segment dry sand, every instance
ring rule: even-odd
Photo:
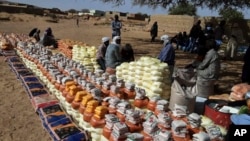
[[[28,97],[23,87],[14,74],[10,69],[2,56],[0,56],[0,141],[32,141],[39,140],[44,141],[51,140],[48,133],[43,130],[40,119],[39,118],[32,107]],[[31,29],[35,27],[39,28],[41,31],[41,35],[47,27],[51,27],[56,38],[61,39],[70,39],[84,42],[90,45],[97,46],[100,44],[100,39],[104,36],[111,36],[111,32],[110,25],[104,20],[96,20],[92,19],[89,21],[80,20],[80,27],[76,27],[76,20],[60,20],[59,23],[52,23],[46,22],[46,18],[30,16],[31,15],[19,14],[11,15],[4,13],[0,13],[0,16],[11,16],[13,21],[0,21],[0,32],[13,33],[21,33],[28,34]],[[151,43],[150,40],[149,32],[146,32],[146,27],[133,25],[133,24],[124,22],[124,25],[122,33],[122,44],[131,43],[135,51],[136,58],[143,56],[157,56],[162,46],[160,42],[155,43]],[[235,84],[239,83],[240,79],[242,64],[241,58],[239,57],[238,61],[222,61],[221,79],[217,82],[219,85],[219,90],[216,91],[216,94],[229,93],[231,87]],[[184,53],[178,50],[176,52],[176,63],[177,67],[181,67],[191,61],[195,56],[192,54]],[[160,31],[159,36],[165,34]]]

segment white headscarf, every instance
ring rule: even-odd
[[[111,39],[108,37],[103,37],[102,40],[103,43],[109,41]]]
[[[122,38],[119,36],[114,36],[113,39],[112,43],[115,44],[117,44],[116,41],[117,40]]]
[[[160,39],[163,41],[163,46],[165,46],[169,41],[169,36],[165,34],[166,35],[162,35]]]
[[[162,35],[161,38],[162,41],[164,41],[168,42],[169,40],[169,36],[167,35]]]

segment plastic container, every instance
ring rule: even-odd
[[[227,102],[222,100],[207,100],[205,103],[205,108],[204,115],[211,119],[215,124],[221,125],[221,126],[226,128],[227,130],[228,128],[231,123],[230,117],[232,115],[228,113],[226,113],[221,112],[215,108],[223,105],[227,105]],[[213,107],[210,105],[214,105]],[[216,106],[217,105],[219,106]]]

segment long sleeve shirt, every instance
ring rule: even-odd
[[[101,44],[103,45],[100,45],[97,52],[97,57],[96,55],[97,59],[105,59],[106,49],[107,51],[107,46],[105,44]]]
[[[208,80],[214,80],[218,79],[220,70],[220,62],[218,53],[213,49],[210,49],[206,54],[204,60],[198,65],[197,70],[197,74],[198,78]]]
[[[117,66],[121,64],[122,58],[120,53],[120,49],[119,45],[118,45],[111,43],[107,48],[107,50],[105,56],[106,65],[107,69],[109,67],[115,69],[116,67]]]
[[[161,51],[158,57],[158,59],[162,62],[164,62],[168,64],[169,65],[174,65],[175,61],[175,52],[173,47],[171,43],[168,42],[165,46]]]
[[[122,23],[119,21],[114,21],[116,20],[112,21],[112,25],[111,23],[112,29],[112,34],[116,36],[120,36],[121,32],[122,31],[120,31],[122,27]]]

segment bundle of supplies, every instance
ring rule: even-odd
[[[109,107],[112,108],[116,108],[116,106],[120,101],[120,99],[116,97],[111,97],[108,102],[109,102]]]
[[[127,135],[127,139],[124,141],[143,141],[144,137],[142,134],[138,133],[130,133]]]
[[[161,99],[163,100],[158,100],[156,104],[156,110],[161,111],[167,111],[168,110],[169,102],[166,100],[165,100]]]
[[[129,131],[127,125],[125,123],[121,122],[117,122],[115,123],[114,123],[112,132],[111,133],[111,137],[115,140],[125,140],[127,136],[126,135]]]
[[[210,138],[208,134],[204,132],[198,132],[200,133],[193,134],[193,136],[192,141],[210,141]]]
[[[188,123],[190,124],[192,128],[195,128],[200,127],[201,123],[201,116],[196,113],[192,113],[188,115],[187,120],[188,118]]]
[[[119,101],[121,102],[116,105],[117,111],[118,112],[122,114],[125,114],[127,112],[125,111],[132,108],[130,107],[132,107],[128,101]]]
[[[143,131],[149,135],[152,136],[154,136],[159,129],[158,126],[157,118],[153,116],[149,117],[144,123],[143,121]]]
[[[211,140],[215,140],[213,139],[217,140],[216,139],[220,140],[224,138],[223,137],[219,127],[215,125],[209,125],[205,127],[208,134]]]
[[[119,122],[119,119],[116,115],[112,114],[106,114],[105,117],[106,124],[105,127],[109,129],[112,129],[115,123]]]
[[[171,127],[174,136],[176,136],[180,137],[185,138],[188,131],[187,128],[187,124],[182,120],[174,120],[171,125],[172,129]]]
[[[245,94],[249,91],[250,91],[250,85],[249,85],[246,83],[242,83],[234,85],[231,89],[231,93],[230,94],[229,99],[233,101],[242,100],[246,99],[245,98]]]
[[[127,110],[126,113],[126,121],[131,122],[129,123],[137,124],[141,122],[141,117],[140,119],[141,114],[139,110],[129,109],[131,110]]]
[[[173,114],[175,117],[179,117],[186,116],[187,112],[187,106],[183,106],[176,104],[175,104],[173,112]]]
[[[171,127],[172,119],[170,114],[166,112],[160,112],[157,116],[159,124],[161,124],[161,126],[163,126],[165,128],[170,128]]]
[[[172,141],[172,136],[171,131],[166,130],[162,130],[154,137],[154,141]]]

